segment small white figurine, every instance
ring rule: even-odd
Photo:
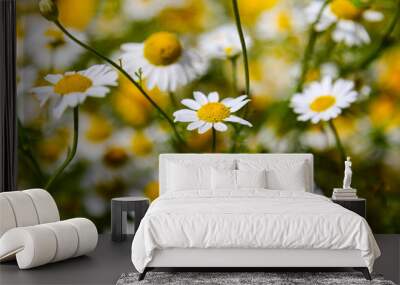
[[[343,183],[343,189],[353,189],[351,188],[352,172],[352,168],[351,170],[352,163],[349,156],[348,156],[346,161],[344,162],[345,164],[344,178]]]

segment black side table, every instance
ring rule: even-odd
[[[149,206],[149,199],[142,197],[122,197],[118,198],[113,198],[111,201],[111,221],[112,241],[122,241],[126,239],[127,216],[127,212],[134,211],[134,226],[136,231]]]
[[[358,198],[356,199],[347,199],[349,200],[341,199],[332,199],[333,202],[342,206],[343,207],[356,213],[364,218],[366,218],[366,199],[362,198]]]

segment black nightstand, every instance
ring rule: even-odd
[[[127,212],[134,211],[134,222],[135,232],[136,232],[142,219],[144,216],[149,206],[149,199],[142,197],[122,197],[118,198],[113,198],[111,201],[111,223],[112,241],[122,241],[126,239],[127,223]]]
[[[356,199],[342,200],[332,199],[333,202],[342,206],[343,207],[356,213],[364,218],[366,218],[366,199],[362,198],[358,198]]]

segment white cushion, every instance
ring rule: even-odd
[[[20,227],[14,228],[6,232],[0,239],[0,261],[4,260],[8,260],[12,257],[16,256],[17,262],[20,269],[26,269],[36,267],[47,263],[54,262],[85,254],[93,250],[97,244],[98,235],[96,227],[90,220],[82,218],[76,218],[57,222],[25,227]]]
[[[264,169],[260,170],[236,170],[236,175],[237,187],[240,188],[267,188],[267,171]]]
[[[54,222],[60,220],[60,218],[56,203],[50,194],[46,191],[42,189],[28,189],[21,192],[29,195],[33,202],[39,220],[39,224]]]
[[[267,169],[267,189],[279,190],[300,191],[305,191],[308,187],[308,182],[306,177],[307,169],[306,170],[307,165],[304,161],[282,160],[269,161],[261,160],[249,160],[239,159],[237,163],[239,170],[258,170]]]
[[[29,195],[21,191],[14,191],[10,192],[4,192],[0,194],[8,200],[12,209],[15,219],[17,227],[25,226],[29,226],[38,224],[39,222],[38,216],[34,205],[32,200]]]
[[[4,192],[0,193],[0,237],[8,230],[15,227],[28,226],[45,223],[59,221],[59,213],[55,202],[51,195],[46,191],[42,189],[30,189],[28,190],[20,191]]]
[[[16,227],[17,226],[14,214],[10,203],[7,198],[0,193],[0,237],[6,232],[11,229]]]
[[[218,169],[212,168],[212,187],[210,187],[214,190],[222,189],[227,190],[236,190],[237,187],[236,182],[236,175],[235,170],[225,169]]]
[[[222,160],[211,163],[204,161],[189,162],[187,161],[172,160],[168,161],[167,168],[168,175],[167,178],[167,187],[168,191],[177,191],[194,190],[192,189],[201,190],[211,190],[211,168],[222,169],[235,169],[235,161],[226,161]]]
[[[224,190],[238,190],[242,188],[266,188],[267,184],[266,170],[231,170],[217,169],[213,168],[211,172],[212,174],[212,189],[215,190],[223,189]]]
[[[17,259],[18,266],[22,269],[30,268],[42,265],[50,262],[54,262],[85,254],[93,250],[97,244],[98,235],[96,227],[90,220],[83,218],[78,218],[66,220],[60,222],[58,210],[54,200],[48,192],[42,189],[29,189],[31,190],[6,192],[0,193],[0,262]]]

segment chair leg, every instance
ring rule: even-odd
[[[148,268],[146,267],[143,272],[139,274],[138,281],[142,281],[145,277],[148,270]]]
[[[372,280],[371,276],[367,267],[357,267],[353,269],[356,269],[354,270],[360,271],[362,272],[366,280]]]

